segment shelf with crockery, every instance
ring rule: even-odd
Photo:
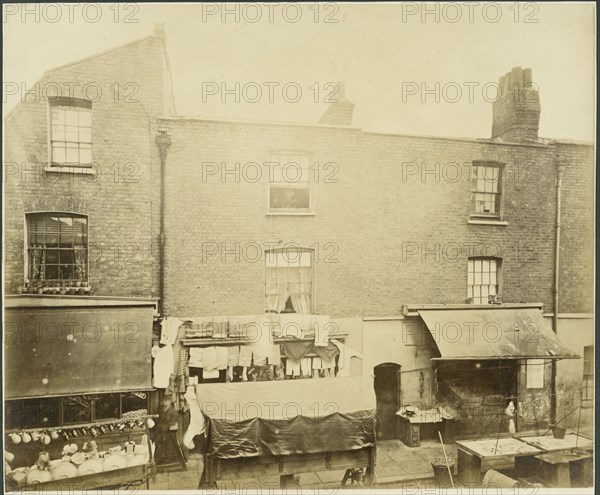
[[[154,426],[155,415],[144,414],[110,421],[100,421],[92,423],[47,428],[12,430],[8,432],[5,444],[5,462],[6,484],[9,489],[46,490],[70,489],[75,490],[115,486],[131,486],[144,483],[149,487],[149,480],[156,472],[153,456],[154,445],[149,436],[149,429]],[[32,456],[37,456],[35,463],[24,462]]]

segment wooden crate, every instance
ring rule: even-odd
[[[400,417],[399,426],[399,435],[400,439],[403,443],[409,447],[420,447],[420,424],[416,423],[411,423],[408,419]]]

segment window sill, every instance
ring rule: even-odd
[[[50,166],[47,166],[44,168],[45,172],[60,173],[80,174],[85,175],[96,175],[96,170],[94,167],[78,166],[63,166],[54,165]]]
[[[309,211],[302,211],[298,212],[288,211],[283,212],[273,211],[268,211],[264,214],[267,216],[316,216],[316,213]]]
[[[478,225],[484,225],[503,226],[507,226],[508,222],[507,221],[503,221],[496,219],[474,218],[470,218],[468,221],[469,224]]]

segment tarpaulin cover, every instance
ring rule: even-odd
[[[283,455],[354,450],[375,445],[375,398],[372,376],[362,377],[345,377],[263,382],[203,384],[197,386],[196,392],[201,409],[210,421],[208,453],[219,458],[249,457],[263,455]]]
[[[556,335],[547,325],[540,310],[533,308],[497,308],[499,309],[448,310],[418,310],[437,345],[442,357],[437,359],[525,359],[544,358],[548,359],[579,358],[577,354],[562,344]]]

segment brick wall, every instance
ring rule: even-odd
[[[77,97],[88,82],[102,87],[102,97],[93,103],[93,157],[101,174],[94,176],[55,174],[42,171],[48,156],[47,101],[30,97],[6,119],[6,292],[15,293],[24,281],[24,214],[36,211],[67,211],[90,215],[90,279],[97,295],[157,295],[160,171],[155,136],[159,126],[168,128],[172,138],[166,164],[166,199],[165,308],[168,315],[205,315],[263,312],[264,306],[265,249],[294,245],[314,249],[315,312],[340,316],[397,315],[405,303],[463,303],[467,296],[467,257],[485,254],[502,258],[501,294],[504,302],[543,302],[547,311],[552,311],[555,196],[555,155],[558,151],[566,162],[563,201],[563,237],[561,263],[561,312],[591,311],[593,219],[593,147],[580,145],[511,144],[499,141],[416,137],[368,133],[349,127],[228,122],[158,116],[172,111],[163,38],[159,34],[45,74],[40,84],[79,82]],[[267,214],[269,185],[267,166],[273,151],[302,151],[310,154],[314,215],[284,216]],[[470,199],[470,166],[475,159],[504,162],[503,220],[507,225],[478,225],[469,223]]]
[[[24,280],[25,213],[51,211],[73,212],[88,215],[89,229],[89,264],[90,282],[96,295],[156,296],[153,268],[156,264],[156,249],[152,249],[158,214],[153,188],[157,181],[150,166],[150,154],[155,152],[153,140],[149,133],[151,116],[169,109],[169,98],[163,91],[163,72],[165,68],[164,42],[160,36],[153,36],[107,53],[47,72],[38,84],[39,90],[17,106],[6,119],[5,189],[7,206],[5,219],[6,267],[5,289],[7,293],[17,293]],[[48,105],[46,95],[61,94],[67,97],[69,87],[74,88],[74,97],[92,99],[92,158],[97,175],[68,174],[44,171],[48,161]]]
[[[563,178],[562,198],[560,267],[559,284],[559,313],[592,313],[594,309],[594,237],[595,204],[594,199],[595,167],[593,147],[568,144],[557,144],[556,153],[566,163]]]
[[[341,316],[398,314],[403,303],[464,303],[467,296],[467,257],[486,255],[502,257],[501,293],[503,302],[543,302],[547,311],[552,311],[554,243],[555,182],[554,147],[545,145],[519,145],[486,141],[425,138],[363,133],[357,130],[325,127],[233,123],[183,119],[165,119],[174,140],[167,157],[167,192],[166,309],[169,314],[255,313],[264,311],[265,262],[258,252],[278,243],[318,248],[322,252],[314,266],[316,312]],[[268,176],[264,167],[261,178],[249,177],[249,162],[267,163],[272,149],[304,150],[312,154],[312,161],[321,164],[332,161],[338,165],[334,183],[313,179],[314,216],[268,216]],[[470,164],[475,160],[490,160],[504,162],[503,219],[508,225],[470,225]],[[578,159],[578,148],[564,156],[570,161]],[[207,169],[206,162],[217,163],[217,171]],[[232,173],[222,177],[225,168]]]

